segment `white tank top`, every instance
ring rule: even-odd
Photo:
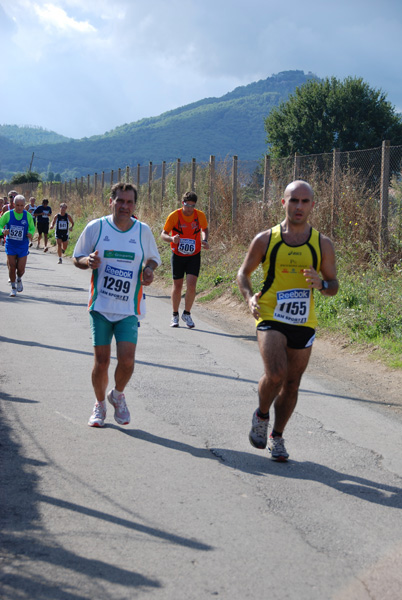
[[[142,266],[144,258],[144,253],[141,238],[142,223],[136,220],[128,231],[124,232],[116,228],[110,219],[102,218],[100,222],[100,232],[94,250],[98,250],[101,261],[100,267],[92,272],[92,276],[89,301],[89,310],[95,310],[103,314],[107,313],[115,315],[119,315],[123,318],[134,315],[141,319],[145,313],[145,301],[142,283]]]

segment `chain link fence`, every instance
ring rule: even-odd
[[[257,231],[268,228],[282,218],[281,201],[286,184],[295,179],[306,179],[314,188],[317,208],[313,215],[313,224],[336,241],[353,241],[362,245],[364,252],[377,252],[383,256],[391,254],[402,258],[402,146],[390,146],[388,142],[383,142],[382,147],[344,152],[336,150],[330,153],[302,156],[297,154],[286,158],[263,157],[258,161],[242,161],[236,156],[219,161],[212,155],[209,161],[182,163],[180,159],[170,163],[135,165],[61,182],[16,185],[15,189],[27,197],[37,194],[55,201],[67,201],[75,196],[85,202],[90,196],[101,197],[106,205],[111,186],[120,180],[136,184],[139,194],[139,206],[145,215],[150,211],[163,213],[178,208],[182,194],[190,189],[198,194],[200,207],[207,214],[211,227],[218,231],[238,231],[240,217],[245,239],[251,239]],[[6,195],[11,186],[2,185],[0,194]]]

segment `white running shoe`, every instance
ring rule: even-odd
[[[284,437],[273,437],[270,435],[268,444],[268,448],[271,454],[271,458],[279,462],[284,462],[288,460],[289,456],[288,452],[286,450],[284,443]]]
[[[16,287],[13,287],[12,285],[11,290],[9,296],[11,297],[15,297],[16,295]]]
[[[194,328],[195,326],[190,314],[187,314],[183,313],[181,318],[186,324],[189,328]]]
[[[249,440],[252,446],[258,449],[265,449],[267,445],[267,433],[269,421],[269,418],[263,419],[259,417],[256,410],[253,415],[252,420],[252,427],[249,434]]]
[[[22,292],[23,290],[23,284],[21,279],[17,279],[17,292]]]
[[[92,427],[103,427],[106,416],[107,409],[105,400],[101,402],[96,402],[94,406],[93,411],[88,421],[88,425]]]
[[[126,404],[125,397],[124,393],[119,394],[118,398],[116,399],[113,394],[113,390],[110,390],[107,395],[107,399],[109,403],[113,406],[115,410],[114,414],[114,418],[117,423],[121,425],[126,425],[130,423],[130,414],[128,408]]]
[[[171,323],[170,326],[173,327],[179,327],[179,315],[173,315],[171,319]]]

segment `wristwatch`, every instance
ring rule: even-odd
[[[329,285],[327,281],[323,280],[322,281],[322,286],[319,291],[327,290],[329,287]]]

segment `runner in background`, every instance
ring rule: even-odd
[[[33,218],[34,224],[36,228],[36,218],[34,215],[34,213],[37,207],[35,203],[36,201],[35,197],[30,197],[29,202],[25,205],[25,210],[29,212]],[[33,241],[32,239],[29,244],[29,247],[32,247]]]
[[[171,327],[179,327],[179,310],[184,280],[186,274],[186,289],[184,310],[181,318],[190,329],[196,327],[191,316],[191,310],[195,299],[197,282],[201,264],[201,249],[209,249],[208,238],[208,223],[205,214],[200,210],[196,209],[197,195],[193,192],[186,192],[182,198],[182,208],[170,213],[165,223],[161,236],[164,241],[170,243],[172,251],[171,260],[173,283],[171,295],[173,314],[171,321]]]
[[[55,228],[55,237],[57,244],[58,264],[62,264],[62,254],[64,254],[68,246],[69,236],[69,231],[73,231],[72,230],[74,226],[74,222],[71,216],[67,212],[67,203],[60,203],[60,212],[54,217],[52,222],[50,228],[51,229]],[[68,227],[70,223],[71,227]]]
[[[9,273],[9,281],[11,285],[10,297],[15,297],[17,292],[23,292],[22,276],[24,276],[27,259],[29,242],[32,238],[35,231],[35,228],[32,217],[28,212],[24,210],[25,202],[25,198],[21,195],[16,195],[14,202],[14,208],[8,211],[0,217],[0,232],[6,235],[5,249],[7,256],[7,261]]]
[[[34,214],[37,219],[38,240],[37,244],[36,249],[40,249],[40,244],[43,234],[44,238],[44,252],[48,252],[48,243],[49,221],[52,210],[49,205],[49,201],[46,198],[42,200],[42,204],[35,209]]]

